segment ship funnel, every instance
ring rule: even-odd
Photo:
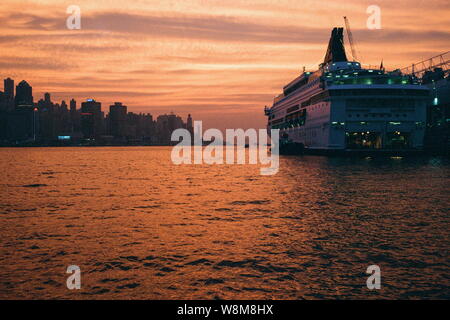
[[[348,61],[345,51],[343,39],[343,28],[334,28],[332,31],[330,40],[326,55],[324,60],[324,64],[336,62],[344,62]]]

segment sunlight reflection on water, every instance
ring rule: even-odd
[[[360,159],[314,157],[281,157],[279,174],[275,176],[260,176],[259,166],[239,165],[207,166],[174,166],[170,161],[170,148],[135,147],[129,148],[62,148],[0,149],[0,159],[2,200],[0,204],[1,247],[0,264],[0,298],[153,299],[277,299],[372,298],[450,298],[449,260],[449,160],[440,158]],[[377,263],[382,269],[382,291],[372,292],[366,288],[366,267]],[[66,267],[77,264],[82,270],[82,290],[70,291],[65,287]]]

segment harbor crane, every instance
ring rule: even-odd
[[[349,42],[350,43],[353,60],[353,61],[357,61],[358,60],[356,50],[353,39],[352,33],[350,27],[349,21],[345,15],[344,18]]]

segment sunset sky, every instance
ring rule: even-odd
[[[35,0],[2,0],[0,6],[0,77],[12,77],[17,83],[24,78],[32,85],[35,101],[41,98],[45,92],[51,92],[53,101],[70,100],[73,96],[79,103],[87,98],[94,98],[102,103],[102,109],[107,112],[111,103],[121,101],[133,112],[151,112],[154,116],[172,111],[185,117],[190,112],[196,120],[204,120],[206,127],[228,128],[245,127],[264,127],[263,105],[271,105],[273,97],[279,93],[283,85],[296,77],[304,66],[308,69],[315,69],[324,56],[332,27],[344,25],[343,16],[349,17],[357,48],[363,64],[379,65],[382,58],[387,69],[402,67],[450,50],[450,6],[448,0],[353,0],[347,1],[289,0]],[[66,7],[77,4],[81,9],[82,30],[67,30],[66,25]],[[374,4],[381,6],[382,30],[370,30],[366,29],[367,7]]]

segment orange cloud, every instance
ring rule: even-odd
[[[25,78],[33,85],[35,98],[41,98],[44,92],[51,92],[54,100],[84,99],[91,96],[102,102],[104,111],[115,101],[122,101],[133,111],[157,114],[173,111],[184,116],[191,112],[196,119],[204,119],[206,126],[225,127],[264,127],[265,121],[262,110],[280,90],[282,86],[298,75],[303,66],[312,69],[323,59],[331,27],[343,25],[342,15],[350,18],[356,42],[364,63],[376,65],[383,59],[387,68],[402,67],[447,50],[450,37],[449,9],[447,0],[407,0],[396,1],[380,0],[377,4],[382,8],[382,30],[369,30],[365,28],[367,16],[365,9],[372,1],[350,0],[346,2],[305,0],[240,0],[220,1],[216,0],[126,1],[118,0],[98,1],[78,0],[82,15],[82,30],[69,30],[65,29],[66,7],[73,3],[48,0],[4,0],[0,13],[0,59],[1,77],[14,77],[17,82]]]

